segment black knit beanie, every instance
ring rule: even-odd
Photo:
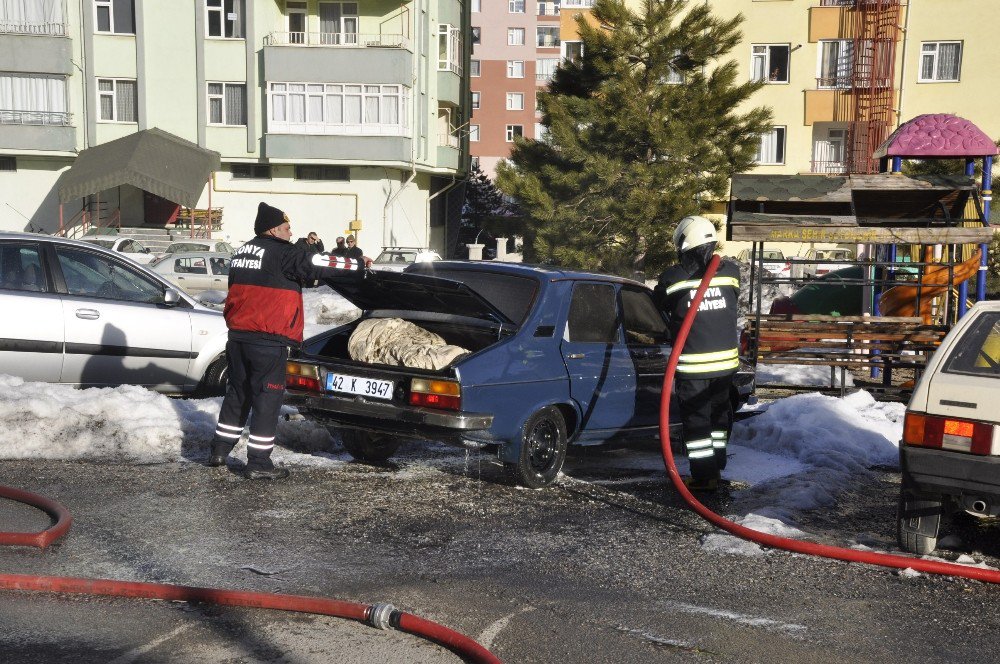
[[[287,218],[282,211],[263,202],[260,202],[258,208],[254,229],[255,234],[259,236],[276,227],[286,222]]]

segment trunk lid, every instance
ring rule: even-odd
[[[381,309],[460,315],[484,320],[504,325],[514,325],[511,320],[484,298],[463,283],[453,280],[421,274],[384,272],[380,270],[374,277],[369,276],[359,282],[329,282],[330,287],[357,307],[365,311]]]

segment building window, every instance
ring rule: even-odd
[[[814,155],[811,172],[816,173],[825,173],[840,174],[846,172],[846,160],[847,130],[843,128],[828,128],[825,132],[821,129],[817,128],[815,135],[819,137],[814,143]]]
[[[70,115],[67,110],[66,79],[60,76],[0,73],[0,124],[61,125],[65,126],[70,124]]]
[[[206,0],[206,28],[208,37],[240,39],[245,37],[244,25],[245,9],[245,0]]]
[[[507,35],[507,41],[508,45],[525,45],[525,28],[508,28]]]
[[[211,82],[207,84],[208,94],[209,124],[237,126],[243,126],[247,125],[246,98],[246,84]]]
[[[538,58],[536,61],[536,79],[544,81],[551,80],[559,63],[559,58]]]
[[[663,83],[671,85],[682,84],[684,80],[683,74],[679,71],[668,65],[668,74],[663,79]],[[676,61],[682,54],[680,49],[674,49],[673,60]]]
[[[409,89],[398,85],[341,84],[271,82],[268,88],[268,130],[278,133],[345,135],[402,135],[406,127]]]
[[[481,93],[477,91],[471,91],[471,109],[476,110],[480,108],[481,98]]]
[[[525,13],[525,0],[508,0],[508,7],[509,13]]]
[[[960,76],[962,53],[962,42],[954,41],[952,42],[923,42],[921,48],[921,64],[919,81],[923,82],[942,81],[958,81]]]
[[[506,142],[513,142],[516,137],[523,137],[523,125],[506,125]]]
[[[752,48],[752,63],[751,68],[753,81],[765,81],[769,83],[788,83],[790,46],[786,44],[782,45],[754,44]]]
[[[481,12],[481,0],[471,0],[471,12]]]
[[[472,156],[470,159],[470,168],[474,169],[478,169],[480,166],[480,158],[477,156]]]
[[[231,178],[236,179],[252,179],[271,180],[271,164],[243,163],[245,164],[230,164]]]
[[[755,159],[756,163],[761,165],[770,164],[784,164],[785,158],[785,127],[774,127],[771,131],[761,135],[760,142]]]
[[[518,61],[507,61],[507,78],[524,78],[524,61]]]
[[[102,33],[125,34],[135,34],[134,7],[134,0],[94,0],[96,31]]]
[[[481,76],[481,67],[479,59],[470,60],[470,76],[475,77]]]
[[[517,92],[508,92],[506,95],[506,106],[507,110],[518,110],[516,111],[524,110],[524,94]]]
[[[564,0],[562,6],[569,8],[591,8],[594,4],[594,0]]]
[[[853,59],[853,42],[849,40],[833,40],[831,41],[820,41],[818,74],[817,75],[817,88],[843,88],[851,86]]]
[[[472,26],[471,31],[471,37],[473,45],[481,43],[481,28],[477,26]]]
[[[470,142],[480,142],[480,125],[469,125],[469,138]]]
[[[537,47],[549,48],[560,47],[559,27],[536,27],[536,41]]]
[[[358,43],[359,19],[358,2],[319,2],[319,9],[320,45],[354,45]]]
[[[563,59],[569,62],[576,62],[583,58],[583,41],[561,41]]]
[[[290,44],[305,44],[307,35],[307,11],[308,3],[286,0],[285,6],[288,34],[288,39]]]
[[[0,156],[0,172],[16,172],[17,169],[16,164],[16,157],[12,156]]]
[[[463,52],[460,29],[447,24],[441,24],[438,31],[438,71],[451,71],[461,75],[462,71],[462,56]]]
[[[534,123],[534,138],[539,141],[544,141],[547,134],[547,129],[544,124],[538,123]]]
[[[312,165],[295,165],[295,179],[300,180],[346,181],[350,182],[350,168],[346,166]]]
[[[131,79],[97,79],[99,116],[101,121],[112,122],[127,122],[132,123],[137,122],[137,94],[136,81]]]

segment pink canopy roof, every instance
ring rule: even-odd
[[[999,154],[996,144],[973,123],[963,118],[949,114],[925,114],[908,121],[895,130],[890,136],[874,153],[874,157],[902,157],[921,158],[940,157],[947,158],[992,156]]]

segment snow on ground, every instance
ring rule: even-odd
[[[839,387],[841,383],[840,371],[836,370],[833,374],[833,380],[831,380],[831,367],[817,365],[803,366],[758,364],[756,368],[756,380],[759,385],[795,385],[804,386]],[[849,371],[845,372],[846,384],[849,388],[854,385],[853,377]]]

